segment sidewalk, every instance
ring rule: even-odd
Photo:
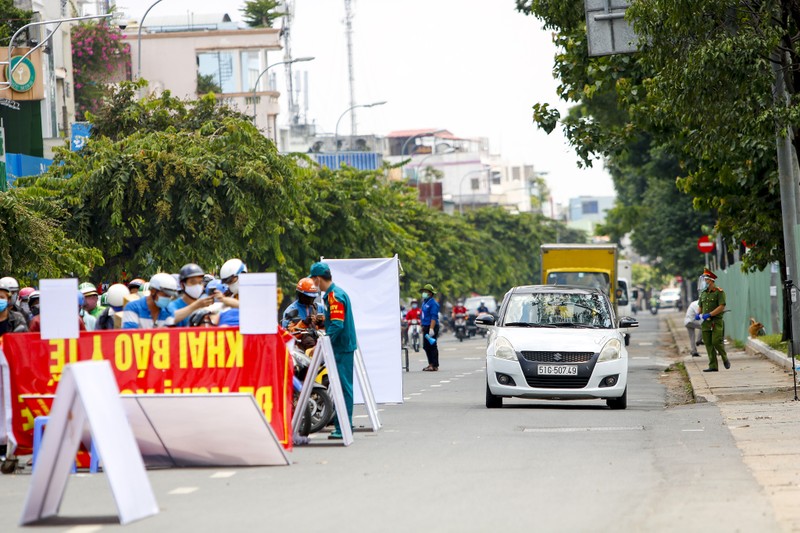
[[[744,461],[771,501],[776,517],[784,531],[800,531],[800,402],[795,401],[791,366],[782,367],[764,355],[735,348],[732,343],[726,345],[731,367],[728,371],[719,363],[719,372],[705,373],[701,371],[709,365],[704,345],[697,348],[702,357],[690,357],[687,331],[683,326],[683,313],[671,313],[663,315],[675,341],[679,360],[684,362],[698,403],[709,402],[717,405],[742,454]]]

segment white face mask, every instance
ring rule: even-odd
[[[203,287],[201,283],[196,285],[186,286],[184,289],[184,293],[194,300],[198,299],[203,291]]]
[[[239,290],[239,284],[238,280],[235,282],[231,283],[228,287],[231,293],[235,295],[238,294]]]

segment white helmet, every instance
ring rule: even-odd
[[[152,276],[149,282],[149,288],[151,292],[157,290],[163,292],[172,297],[176,296],[179,289],[178,284],[175,279],[171,274],[163,273],[159,273]]]
[[[130,295],[129,289],[124,284],[118,283],[110,286],[106,292],[106,300],[108,304],[113,307],[120,307],[124,306],[124,301],[125,297]]]
[[[229,279],[242,273],[247,273],[247,267],[240,259],[236,258],[227,261],[223,264],[220,270],[220,278],[222,282],[227,284]]]
[[[18,295],[20,288],[18,283],[16,279],[12,277],[8,276],[6,277],[0,278],[0,284],[2,284],[4,289],[8,291],[10,296],[10,302],[11,306],[16,305]]]

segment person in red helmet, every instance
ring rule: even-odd
[[[318,288],[314,281],[307,277],[299,280],[296,286],[296,298],[294,302],[288,306],[283,315],[281,324],[283,328],[288,328],[290,324],[300,321],[304,322],[305,326],[309,327],[319,321],[317,317],[324,312],[320,305],[316,304],[315,301],[318,295]]]

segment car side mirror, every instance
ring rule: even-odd
[[[619,328],[629,328],[638,327],[639,325],[638,320],[628,316],[619,318]]]
[[[495,325],[495,318],[493,315],[486,313],[482,313],[477,316],[475,320],[475,325],[482,326],[486,327]]]

